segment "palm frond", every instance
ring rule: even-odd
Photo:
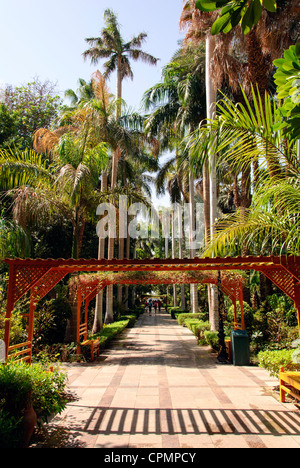
[[[52,183],[56,167],[53,163],[52,165],[39,154],[32,150],[27,150],[21,152],[16,149],[15,150],[9,149],[11,150],[0,150],[0,185],[2,192],[16,187],[20,187],[26,185],[36,185],[37,181],[47,184]]]
[[[128,49],[128,54],[134,61],[141,60],[145,63],[147,63],[151,65],[156,65],[159,59],[149,54],[138,49],[130,49],[129,51]]]
[[[9,191],[9,195],[13,196],[13,208],[12,212],[14,221],[20,226],[25,229],[32,223],[33,223],[39,226],[43,226],[53,219],[54,214],[62,219],[66,219],[70,218],[70,211],[62,200],[59,193],[55,193],[51,190],[48,190],[44,188],[34,188],[26,186]]]
[[[31,250],[31,245],[30,240],[25,230],[20,226],[11,220],[6,218],[2,212],[0,218],[0,259],[16,257],[25,258],[30,256]]]

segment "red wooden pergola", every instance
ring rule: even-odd
[[[218,276],[217,272],[211,271],[192,271],[177,271],[175,275],[173,271],[161,272],[152,271],[142,272],[123,272],[113,273],[108,275],[104,273],[80,275],[74,277],[71,283],[74,294],[77,298],[77,354],[80,354],[80,337],[87,341],[87,330],[88,308],[90,303],[101,290],[105,287],[112,284],[121,285],[130,285],[147,284],[151,285],[160,284],[213,284],[219,286],[222,292],[230,298],[234,306],[234,318],[235,330],[239,327],[237,320],[237,302],[238,300],[241,308],[241,329],[245,329],[243,298],[243,276],[236,274],[228,274],[228,272],[222,272],[220,280],[222,284],[218,284]],[[82,314],[82,307],[85,302],[84,314]]]
[[[9,281],[7,297],[7,306],[5,328],[6,358],[12,353],[30,362],[31,358],[34,314],[37,303],[44,297],[68,274],[78,272],[148,272],[149,284],[153,284],[154,277],[151,278],[151,272],[196,272],[204,271],[209,272],[218,271],[253,270],[261,272],[275,284],[294,301],[298,317],[299,331],[300,335],[300,257],[291,256],[274,257],[276,256],[258,257],[248,256],[250,257],[220,258],[170,259],[120,260],[89,260],[81,259],[77,260],[51,259],[46,260],[38,259],[6,259],[5,261],[9,266]],[[25,295],[30,290],[30,307],[28,331],[28,341],[15,346],[9,346],[10,328],[10,321],[13,310],[17,301]],[[98,281],[98,285],[91,284],[79,293],[78,302],[89,301],[96,295],[98,290],[105,286],[105,281]],[[232,287],[223,283],[224,292],[236,300],[240,293],[233,293]],[[199,282],[196,277],[191,274],[190,278],[191,282]],[[180,283],[174,274],[174,284]],[[237,288],[240,292],[240,282]],[[145,283],[148,278],[143,278]],[[160,284],[164,281],[160,278]]]

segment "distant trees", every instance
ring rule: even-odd
[[[0,108],[0,143],[1,147],[15,146],[22,150],[26,148],[32,148],[33,134],[38,128],[45,127],[49,127],[57,116],[59,110],[62,103],[61,98],[55,93],[56,85],[49,81],[42,82],[37,77],[35,80],[19,87],[7,86],[4,92],[3,101]]]

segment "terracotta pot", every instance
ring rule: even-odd
[[[25,411],[22,420],[20,424],[20,439],[19,448],[26,448],[28,447],[35,428],[37,421],[37,417],[32,405],[31,403]]]

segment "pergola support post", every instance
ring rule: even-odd
[[[236,331],[237,328],[237,305],[235,297],[234,299],[232,299],[233,304],[234,308],[234,327]]]
[[[77,337],[76,335],[77,341],[77,355],[79,355],[81,351],[80,344],[80,332],[81,314],[82,296],[82,294],[80,288],[78,289],[77,308]]]
[[[5,334],[4,336],[6,360],[7,360],[8,356],[9,349],[10,333],[10,324],[12,312],[14,308],[15,304],[14,299],[14,292],[16,279],[15,272],[15,266],[12,264],[9,269],[9,280],[7,298],[7,303],[5,323]]]
[[[294,302],[297,314],[298,322],[299,336],[300,338],[300,284],[297,282],[295,282],[294,286],[295,298]]]
[[[244,330],[246,329],[245,324],[244,310],[243,293],[243,287],[242,283],[240,283],[239,294],[239,301],[241,309],[241,320],[242,330]]]
[[[34,318],[36,307],[36,303],[34,299],[34,294],[33,290],[31,290],[30,307],[29,317],[28,332],[28,342],[30,342],[29,349],[30,350],[29,355],[29,361],[28,359],[29,364],[31,364],[32,356],[33,338],[34,322]]]

